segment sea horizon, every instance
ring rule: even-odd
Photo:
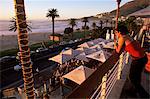
[[[36,33],[52,33],[52,24],[51,20],[47,20],[49,19],[45,20],[27,20],[27,22],[32,28],[31,27],[32,32],[29,32],[29,34]],[[10,22],[10,20],[0,20],[0,36],[5,35],[17,35],[17,30],[16,32],[10,31],[9,30],[9,25],[13,23]],[[70,27],[72,26],[68,24],[70,23],[69,22],[68,20],[64,21],[56,20],[55,23],[55,33],[59,33],[63,34],[65,28]],[[74,27],[74,29],[78,29],[79,28],[81,29],[84,24],[81,20],[77,20],[76,23],[77,21],[77,26]],[[100,26],[98,19],[97,21],[93,20],[88,20],[90,21],[86,24],[91,28],[92,28],[92,23],[94,22],[98,25],[96,26]]]

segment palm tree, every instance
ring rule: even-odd
[[[92,24],[93,29],[95,30],[97,25],[96,24],[94,21]]]
[[[53,9],[49,9],[47,14],[46,17],[50,18],[48,17],[52,17],[52,28],[53,40],[54,43],[54,19],[57,17],[59,17],[57,9],[51,8]]]
[[[113,22],[111,20],[110,25],[111,23],[111,28],[113,28]]]
[[[74,32],[74,26],[77,26],[76,21],[77,20],[73,18],[71,19],[70,20],[69,25],[71,25]]]
[[[100,24],[101,30],[103,27],[103,22],[104,21],[100,20]]]
[[[86,23],[84,25],[85,29],[87,25],[87,23],[88,21],[89,23],[88,18],[89,17],[84,17],[82,22]]]
[[[12,24],[10,24],[9,29],[9,31],[14,31],[14,33],[17,29],[16,18],[12,17],[12,20],[9,22],[12,22]],[[31,28],[33,28],[27,24],[26,23],[27,27],[27,31],[32,32]]]
[[[97,36],[98,32],[98,29],[96,29],[97,26],[95,22],[94,23],[93,21],[92,26],[93,27],[91,37],[93,38],[97,38],[98,34]]]
[[[87,26],[87,22],[89,22],[88,19],[88,17],[84,17],[82,22],[84,22],[85,23],[83,27],[84,29],[84,36],[85,38],[85,33]]]
[[[33,87],[34,89],[34,83],[32,70],[32,66],[30,56],[30,50],[28,46],[28,41],[29,43],[28,38],[27,27],[25,14],[24,1],[25,0],[14,0],[15,10],[16,17],[16,21],[18,33],[18,41],[20,53],[21,59],[22,69],[23,75],[25,94],[26,92],[26,98],[29,99],[33,99],[34,97],[34,92]]]
[[[72,29],[74,32],[74,26],[78,25],[76,23],[76,19],[72,18],[73,19],[70,19],[69,25],[73,26],[72,27]],[[73,39],[73,33],[72,31],[71,35],[72,33],[71,37],[72,36]]]
[[[106,23],[106,28],[108,23],[109,22],[107,18]]]

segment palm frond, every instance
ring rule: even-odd
[[[11,24],[9,26],[9,31],[11,31],[15,32],[17,29],[17,27],[16,20],[13,16],[11,21],[10,19]],[[28,29],[26,30],[32,32],[31,28],[32,30],[32,27],[27,24],[26,25],[25,27]]]
[[[69,25],[76,26],[77,24],[76,23],[76,19],[72,19],[74,18],[70,19]]]
[[[53,9],[48,9],[48,14],[47,12],[46,17],[51,17],[56,18],[54,17],[58,17],[60,16],[56,13],[58,13],[57,9],[51,8]]]

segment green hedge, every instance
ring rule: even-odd
[[[14,49],[10,49],[3,51],[0,52],[0,57],[7,56],[15,56],[19,50],[20,49],[15,48]],[[90,34],[90,31],[85,31],[87,32],[81,31],[77,31],[79,32],[73,32],[73,39],[84,38],[84,35],[87,36]],[[33,44],[29,46],[31,51],[34,51],[38,48],[42,46],[42,42],[40,43]],[[58,43],[58,41],[54,42],[52,41],[48,41],[43,43],[47,46],[46,47],[50,46],[55,43]],[[71,36],[67,37],[66,36],[66,40],[68,40],[69,42],[70,37]]]
[[[15,56],[19,50],[16,48],[12,49],[10,49],[3,51],[0,52],[0,57],[7,56]]]
[[[80,38],[84,38],[84,35],[85,37],[90,35],[90,33],[92,32],[88,31],[83,32],[85,31],[81,31],[77,32],[74,32],[73,34],[73,38],[76,39]]]
[[[18,54],[16,53],[20,50],[16,48],[11,49],[5,50],[0,52],[0,57],[7,56],[14,56]],[[31,51],[35,51],[37,48],[42,47],[42,43],[38,43],[30,45],[29,46],[29,47]],[[43,43],[47,46],[46,47],[50,46],[55,43],[58,43],[56,42],[53,43],[53,41],[48,41]]]

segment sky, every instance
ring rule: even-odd
[[[48,9],[55,8],[58,10],[58,14],[61,16],[57,19],[65,19],[76,18],[80,18],[86,16],[93,16],[100,13],[104,12],[108,12],[113,10],[116,9],[116,0],[24,0],[25,4],[25,8],[26,14],[27,19],[32,20],[43,20],[47,19],[46,16],[47,11],[48,13]],[[0,20],[9,20],[13,17],[15,16],[14,5],[13,0],[0,0]],[[121,5],[122,5],[129,1],[133,1],[131,0],[122,0]]]

